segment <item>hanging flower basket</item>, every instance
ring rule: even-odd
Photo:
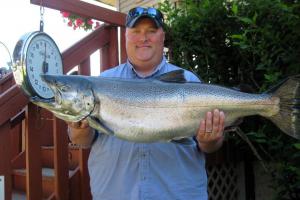
[[[80,16],[76,14],[65,11],[61,11],[61,13],[63,17],[65,22],[67,22],[67,25],[75,30],[78,29],[82,29],[86,30],[84,31],[93,30],[99,27],[100,26],[100,22],[92,19],[91,18],[87,18]]]

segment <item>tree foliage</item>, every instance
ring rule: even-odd
[[[296,0],[203,0],[194,1],[185,0],[176,8],[166,1],[160,5],[160,9],[164,12],[166,25],[165,29],[167,34],[166,46],[169,47],[169,57],[171,62],[194,72],[200,76],[203,81],[233,87],[239,87],[248,92],[263,92],[283,78],[300,73],[300,2]],[[271,169],[274,180],[273,186],[276,190],[279,199],[300,199],[300,142],[284,134],[277,128],[266,120],[258,117],[251,117],[244,120],[242,128],[267,160],[277,163],[275,167]],[[245,148],[246,144],[236,140],[241,148]]]

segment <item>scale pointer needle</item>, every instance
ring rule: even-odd
[[[47,46],[46,48],[46,42],[45,44],[44,47],[45,45],[44,55],[44,59],[42,69],[44,74],[46,74],[48,71],[48,63],[46,61],[46,52],[47,54],[46,50]]]

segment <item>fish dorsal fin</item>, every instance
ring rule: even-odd
[[[165,73],[157,77],[157,81],[158,80],[165,82],[170,82],[181,83],[185,83],[186,81],[185,77],[184,76],[184,70],[180,69],[181,70],[177,70]]]

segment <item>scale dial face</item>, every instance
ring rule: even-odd
[[[16,65],[15,75],[17,84],[21,85],[21,87],[27,95],[32,96],[38,96],[44,98],[52,98],[54,95],[52,91],[48,86],[41,78],[41,74],[61,75],[63,72],[62,60],[60,52],[56,44],[52,38],[43,32],[35,32],[26,35],[18,42],[14,51],[14,58]]]

